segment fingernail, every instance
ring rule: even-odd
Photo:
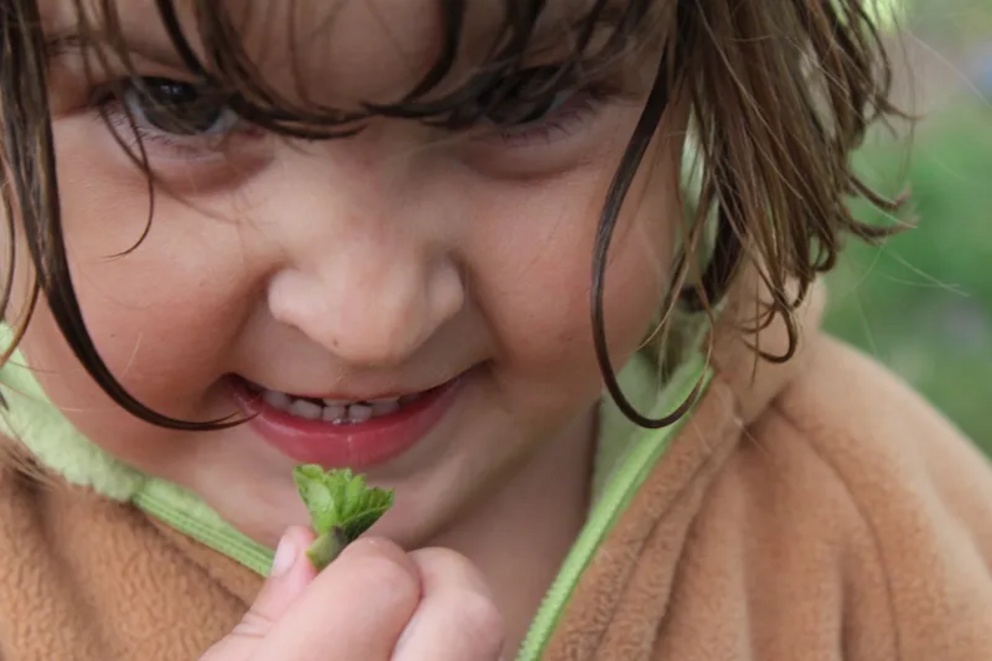
[[[277,578],[285,574],[293,565],[298,555],[296,545],[288,536],[284,536],[280,541],[275,554],[269,574],[270,578]]]

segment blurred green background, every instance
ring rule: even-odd
[[[872,134],[854,160],[860,174],[878,190],[892,195],[909,186],[916,227],[889,241],[882,249],[870,248],[852,240],[842,262],[830,277],[831,300],[826,328],[872,354],[911,383],[992,455],[992,0],[902,0],[898,32],[889,36],[898,70],[895,98],[902,107],[926,115],[910,137],[902,126],[896,138],[881,129]],[[892,224],[882,212],[858,201],[852,203],[859,219]]]

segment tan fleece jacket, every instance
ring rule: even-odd
[[[802,352],[786,365],[756,364],[735,334],[723,331],[716,356],[717,375],[699,406],[595,554],[545,650],[544,659],[618,661],[980,661],[992,658],[992,466],[963,438],[919,398],[870,361],[808,327]],[[44,487],[8,468],[0,477],[0,660],[177,661],[194,658],[234,627],[261,583],[257,575],[127,506],[69,486]],[[763,349],[782,347],[783,329],[774,326],[760,338]]]

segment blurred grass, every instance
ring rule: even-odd
[[[852,241],[837,270],[829,277],[832,300],[826,323],[828,330],[872,354],[911,383],[991,455],[992,451],[992,182],[992,106],[971,91],[948,103],[919,125],[912,143],[876,138],[855,157],[857,168],[875,188],[891,195],[910,185],[916,226],[888,242],[881,250]],[[860,219],[881,224],[893,221],[862,201],[851,204]]]

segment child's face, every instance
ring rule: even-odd
[[[398,505],[384,521],[382,531],[403,541],[428,535],[458,515],[460,506],[498,490],[518,466],[559,439],[586,453],[591,411],[602,386],[590,336],[589,293],[594,232],[607,188],[641,108],[637,103],[569,97],[547,117],[503,135],[446,140],[416,122],[378,119],[352,139],[290,143],[241,127],[227,109],[201,110],[191,119],[209,134],[231,132],[226,156],[211,148],[212,138],[168,134],[136,105],[149,158],[160,179],[176,195],[158,191],[149,235],[123,257],[142,233],[150,209],[146,178],[126,157],[91,105],[80,56],[70,52],[53,61],[53,106],[63,221],[75,287],[91,336],[117,378],[139,401],[173,417],[202,422],[245,411],[245,381],[279,392],[353,401],[442,389],[419,401],[369,421],[342,424],[304,419],[315,410],[302,404],[291,416],[264,403],[260,420],[222,431],[186,432],[156,428],[121,411],[84,373],[44,308],[37,311],[22,347],[50,396],[88,438],[144,471],[187,485],[232,522],[263,542],[272,542],[287,523],[304,521],[291,478],[292,466],[311,459],[354,465],[380,485],[396,488]],[[315,100],[342,106],[358,99],[393,100],[414,83],[438,42],[432,0],[381,0],[344,3],[328,21],[324,0],[295,3],[306,25],[322,25],[316,36],[287,45],[284,30],[271,30],[262,58],[273,83],[285,85],[293,48],[307,89]],[[672,189],[682,126],[668,119],[640,172],[615,235],[605,292],[607,333],[617,365],[638,347],[663,299],[679,207]],[[148,1],[119,3],[128,36],[142,52],[164,53],[165,63],[135,57],[139,75],[186,81]],[[370,412],[362,405],[347,411],[326,406],[318,415],[360,420]],[[52,2],[50,16],[72,19],[71,3]]]

